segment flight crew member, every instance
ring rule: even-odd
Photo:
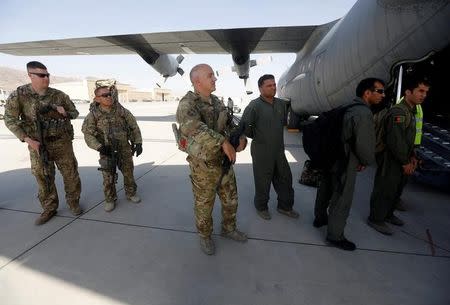
[[[385,149],[376,155],[378,165],[375,177],[374,186],[371,196],[370,207],[370,214],[368,220],[368,224],[376,230],[383,234],[388,235],[394,234],[392,229],[387,226],[386,222],[396,225],[401,226],[405,223],[393,214],[401,190],[405,184],[407,177],[413,174],[417,166],[418,161],[415,156],[414,150],[414,146],[416,134],[416,127],[415,118],[417,105],[420,105],[425,99],[429,90],[430,85],[426,80],[418,79],[408,79],[405,85],[405,95],[403,101],[389,109],[384,119],[385,137]]]
[[[194,209],[196,226],[199,234],[201,250],[208,255],[214,254],[215,250],[214,242],[211,238],[213,227],[212,213],[216,192],[221,200],[222,210],[222,236],[237,241],[244,242],[248,239],[245,234],[236,229],[236,215],[238,204],[238,198],[235,174],[232,166],[225,173],[221,165],[225,155],[233,164],[236,159],[236,152],[244,149],[246,145],[246,139],[243,135],[239,141],[239,146],[235,149],[230,143],[228,139],[232,125],[227,109],[217,96],[211,94],[215,89],[216,78],[211,67],[205,64],[199,64],[191,69],[190,78],[194,88],[194,92],[190,91],[180,100],[176,115],[177,121],[180,126],[181,144],[188,154],[187,161],[189,162],[194,200]]]
[[[286,115],[286,106],[285,101],[275,98],[276,90],[276,85],[274,75],[267,74],[260,77],[258,81],[258,85],[260,93],[260,97],[250,102],[244,111],[241,122],[245,127],[245,135],[253,139],[251,146],[251,150],[255,188],[254,204],[258,215],[265,220],[270,220],[271,216],[268,210],[268,204],[271,182],[278,196],[278,200],[277,211],[282,214],[294,218],[299,218],[299,213],[292,208],[294,203],[294,191],[292,185],[292,174],[284,152],[284,126],[283,122]]]
[[[136,157],[142,153],[142,139],[140,129],[135,118],[130,111],[124,108],[117,99],[116,89],[113,81],[106,83],[103,81],[96,83],[97,87],[94,92],[95,96],[94,101],[96,102],[92,106],[82,125],[82,130],[86,144],[93,149],[99,151],[100,155],[100,162],[103,179],[105,201],[104,210],[108,212],[112,211],[115,207],[117,196],[115,184],[117,178],[116,165],[122,173],[124,178],[124,187],[126,196],[128,200],[134,203],[138,203],[142,200],[136,193],[137,187],[134,177],[133,153],[136,153]]]
[[[420,147],[422,139],[423,117],[423,112],[422,108],[420,104],[418,104],[417,106],[416,104],[415,123],[416,131],[414,143],[415,148]],[[408,181],[408,179],[404,179],[404,184],[400,187],[398,196],[397,197],[396,202],[395,209],[399,211],[406,211],[407,209],[401,197],[403,190],[406,185]],[[419,163],[419,160],[414,156],[413,160],[417,163],[417,167]],[[401,103],[404,99],[404,95],[400,100],[397,101],[397,104]]]
[[[19,87],[11,93],[6,103],[4,116],[5,124],[19,140],[27,143],[30,156],[32,174],[35,176],[38,186],[38,197],[44,212],[36,219],[35,224],[40,225],[46,223],[56,214],[59,202],[57,191],[55,184],[55,163],[63,178],[66,202],[74,216],[80,215],[82,211],[79,204],[81,189],[81,182],[79,177],[77,161],[73,151],[72,141],[74,136],[73,127],[70,120],[76,118],[79,114],[69,96],[59,90],[49,87],[50,76],[45,65],[36,61],[31,61],[26,66],[31,83]]]
[[[361,104],[348,109],[344,114],[342,132],[342,137],[345,153],[345,157],[340,159],[335,163],[330,171],[324,171],[322,179],[317,193],[315,205],[315,219],[313,225],[317,227],[328,225],[326,240],[333,246],[346,250],[353,251],[356,247],[354,243],[346,239],[344,235],[344,231],[347,219],[351,208],[357,171],[363,171],[366,166],[375,162],[375,134],[373,117],[370,106],[381,102],[384,96],[384,81],[374,78],[368,78],[361,81],[356,88],[356,97],[352,102]]]

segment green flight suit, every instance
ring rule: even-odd
[[[272,183],[277,194],[278,198],[278,208],[288,211],[292,210],[294,202],[294,191],[292,185],[292,174],[284,152],[284,119],[286,115],[286,106],[285,102],[275,97],[272,104],[266,101],[261,96],[250,102],[244,111],[241,122],[245,127],[244,133],[248,137],[253,138],[251,145],[251,150],[255,188],[254,204],[256,209],[260,211],[267,210],[271,183]]]
[[[315,215],[316,219],[326,219],[328,216],[328,222],[327,239],[337,241],[344,239],[344,231],[347,219],[351,208],[358,165],[366,166],[375,162],[375,130],[372,112],[362,99],[356,97],[353,102],[362,104],[349,108],[346,112],[343,119],[342,140],[344,144],[345,158],[338,160],[334,165],[330,171],[324,171],[317,194],[315,204]]]
[[[403,187],[406,183],[408,176],[404,175],[402,166],[410,163],[410,159],[414,154],[414,142],[416,133],[415,118],[414,120],[415,108],[410,107],[405,100],[389,109],[384,120],[385,132],[385,149],[376,156],[378,166],[375,177],[374,186],[371,196],[370,207],[370,214],[369,219],[374,222],[384,222],[386,218],[392,216],[399,196]]]

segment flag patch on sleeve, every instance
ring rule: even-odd
[[[403,123],[405,120],[405,116],[394,116],[393,120],[395,124],[396,123]]]

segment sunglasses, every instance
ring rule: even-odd
[[[104,97],[105,98],[113,96],[110,94],[112,93],[106,93],[96,96],[99,97]]]
[[[29,72],[29,74],[32,74],[38,76],[39,78],[43,78],[48,77],[49,79],[50,75],[49,73],[41,73]]]
[[[380,94],[384,94],[385,92],[385,90],[380,88],[379,89],[375,89],[372,91],[379,93]]]

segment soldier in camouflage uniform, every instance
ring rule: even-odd
[[[138,203],[142,200],[136,194],[137,187],[135,182],[133,173],[134,169],[133,158],[134,152],[138,157],[142,152],[142,139],[139,127],[134,116],[118,102],[117,95],[117,91],[114,85],[114,81],[98,81],[96,84],[94,103],[92,105],[89,113],[84,120],[82,127],[85,141],[90,148],[99,151],[100,155],[100,163],[103,176],[103,181],[105,200],[104,210],[108,212],[113,211],[117,197],[115,185],[117,177],[116,170],[116,165],[120,170],[124,177],[124,186],[127,199],[134,203]]]
[[[236,180],[232,166],[225,174],[221,165],[225,156],[234,164],[236,157],[236,152],[244,149],[246,145],[246,136],[241,137],[239,146],[235,150],[228,140],[231,124],[226,107],[216,96],[211,94],[215,89],[215,77],[212,68],[204,63],[194,67],[190,73],[190,79],[194,87],[194,92],[190,91],[180,100],[176,115],[177,121],[180,125],[181,138],[179,144],[188,154],[187,160],[190,166],[192,187],[195,201],[194,208],[196,226],[199,233],[201,250],[208,255],[214,254],[215,249],[211,234],[213,229],[212,212],[216,194],[218,194],[222,204],[222,236],[238,241],[244,242],[248,239],[245,234],[236,229],[236,215],[238,203]]]
[[[38,197],[44,211],[36,221],[36,225],[43,224],[52,218],[56,213],[59,201],[55,183],[55,163],[63,178],[66,197],[66,201],[73,215],[80,215],[82,211],[79,205],[79,201],[81,190],[81,184],[78,171],[78,165],[73,150],[72,142],[74,134],[70,120],[76,118],[79,114],[71,100],[65,93],[49,87],[49,74],[46,67],[40,62],[33,61],[26,64],[31,83],[20,87],[9,96],[5,108],[5,124],[14,134],[20,140],[27,143],[30,154],[31,170],[38,183]]]

